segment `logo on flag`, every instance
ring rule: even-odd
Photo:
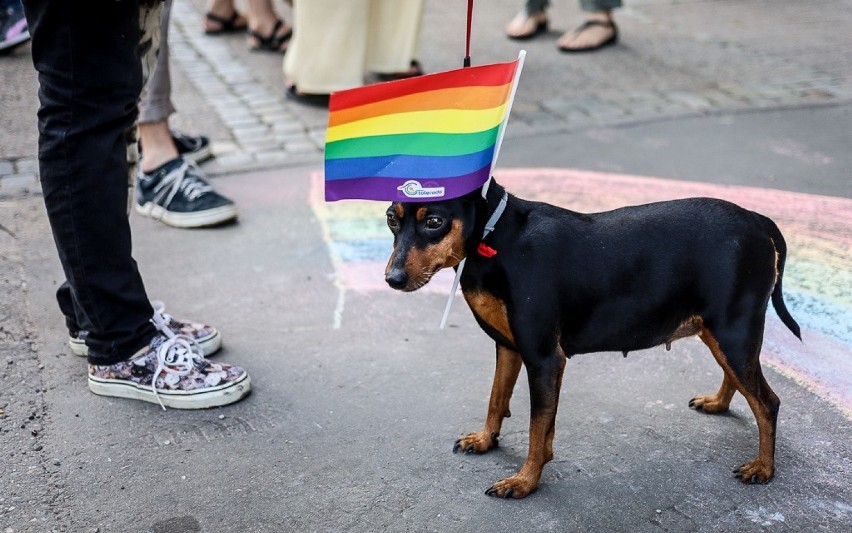
[[[445,187],[423,187],[417,180],[408,180],[402,185],[396,188],[409,198],[431,198],[444,196],[445,192]]]
[[[394,201],[438,198],[449,199],[464,195],[482,186],[489,178],[499,140],[507,119],[520,59],[511,62],[464,68],[336,92],[331,95],[325,151],[325,200],[330,201],[345,199],[360,199]]]

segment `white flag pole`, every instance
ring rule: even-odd
[[[440,325],[441,330],[445,329],[451,308],[459,283],[461,274],[463,270],[466,260],[466,258],[459,263],[449,296]]]
[[[515,74],[507,106],[505,117],[499,128],[496,144],[490,167],[492,171],[496,163],[502,143],[517,89],[526,54],[526,50],[520,50],[518,58],[518,65]],[[440,329],[445,329],[449,315],[465,264],[466,258],[459,263],[440,325]],[[486,198],[487,192],[492,179],[490,173],[482,188],[482,198]]]
[[[526,54],[526,50],[520,50],[518,58],[518,66],[516,70],[508,102],[508,107],[506,113],[505,120],[501,123],[491,165],[492,173],[497,161],[507,125],[519,82],[519,80],[524,64]],[[482,188],[482,197],[485,198],[492,178],[490,174]]]

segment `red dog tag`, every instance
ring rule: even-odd
[[[478,254],[484,257],[489,258],[493,257],[497,254],[496,250],[483,243],[480,243],[477,250]]]

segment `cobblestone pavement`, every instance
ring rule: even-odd
[[[818,105],[827,106],[852,102],[852,54],[848,54],[852,32],[852,11],[848,0],[808,3],[785,0],[768,1],[628,0],[626,8],[617,14],[623,43],[598,55],[564,56],[554,51],[555,38],[581,16],[573,2],[561,2],[551,8],[551,34],[522,44],[504,39],[501,27],[517,8],[518,0],[496,0],[475,10],[473,37],[475,64],[511,59],[522,46],[529,52],[507,137],[524,137],[676,118]],[[171,38],[173,70],[179,70],[206,108],[225,126],[224,139],[214,139],[215,160],[204,167],[212,175],[279,166],[294,166],[321,159],[324,135],[325,111],[302,108],[284,99],[280,59],[246,53],[242,38],[206,37],[199,29],[201,1],[177,2],[173,9]],[[452,0],[432,0],[426,5],[421,48],[423,61],[429,71],[457,68],[463,43],[445,38],[449,35],[463,35],[464,14]],[[0,144],[0,196],[39,192],[34,145],[31,154],[11,154]],[[290,13],[280,4],[280,11],[289,17]]]

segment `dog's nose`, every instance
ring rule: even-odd
[[[407,275],[403,269],[396,268],[389,270],[386,274],[385,279],[389,286],[395,289],[399,290],[404,288],[407,284]]]

